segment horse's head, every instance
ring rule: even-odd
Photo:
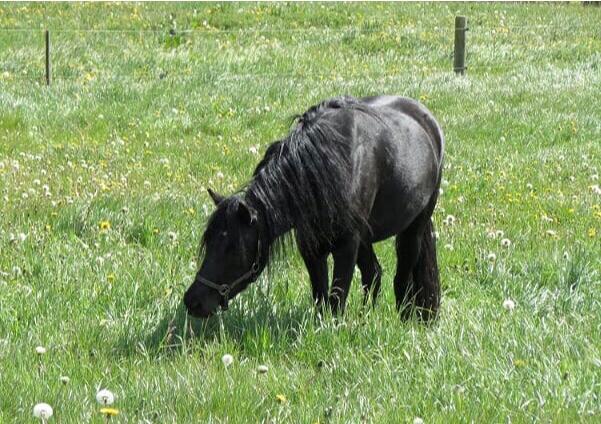
[[[265,266],[266,262],[266,246],[261,246],[260,233],[260,223],[257,215],[257,211],[247,204],[239,194],[225,198],[209,190],[211,196],[217,207],[210,218],[203,237],[203,245],[204,255],[202,263],[193,283],[184,295],[184,302],[190,314],[196,317],[208,317],[214,313],[220,305],[225,309],[229,301],[256,279]]]

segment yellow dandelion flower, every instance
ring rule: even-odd
[[[287,402],[287,398],[282,394],[278,394],[277,396],[276,394],[276,400],[281,404],[283,404]]]
[[[113,273],[112,273],[107,276],[107,281],[111,284],[115,282],[116,278],[115,274]]]
[[[100,221],[99,225],[99,229],[102,231],[107,231],[111,229],[111,225],[110,221],[106,220],[102,220],[104,221]]]
[[[590,227],[587,233],[590,238],[594,238],[596,236],[597,232],[596,228],[592,227]]]
[[[517,368],[525,367],[526,365],[526,361],[519,359],[515,359],[513,362],[514,366]]]
[[[105,407],[107,408],[102,408],[100,409],[100,413],[105,415],[108,417],[115,416],[119,414],[119,410],[115,408],[111,408]]]

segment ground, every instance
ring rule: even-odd
[[[103,422],[94,395],[103,387],[115,393],[116,422],[336,422],[410,423],[418,417],[427,422],[593,422],[601,419],[601,181],[601,101],[601,9],[574,3],[553,4],[78,4],[0,4],[0,423],[30,422],[34,404],[47,401],[55,410],[50,422]],[[376,246],[384,271],[382,298],[374,310],[363,310],[357,275],[345,319],[318,321],[313,314],[307,274],[295,251],[274,266],[271,273],[233,302],[229,311],[205,322],[187,318],[181,306],[182,295],[194,276],[198,244],[211,207],[206,186],[228,194],[244,185],[268,144],[287,133],[291,116],[328,97],[343,94],[360,96],[379,92],[417,97],[434,112],[446,133],[447,151],[442,194],[435,214],[443,295],[439,319],[431,325],[401,321],[394,310],[392,283],[395,265],[393,239]],[[459,13],[469,17],[467,75],[459,78],[452,73],[454,18]],[[53,78],[49,87],[44,85],[44,28],[50,29]],[[234,356],[230,367],[221,363],[224,353]],[[258,374],[258,365],[267,365],[268,373]]]

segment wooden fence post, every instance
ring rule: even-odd
[[[49,30],[45,29],[45,71],[46,85],[49,86],[51,81],[51,73],[50,50],[50,37]]]
[[[467,25],[467,18],[463,16],[456,16],[455,21],[454,55],[454,72],[458,74],[464,75],[466,68],[465,64],[466,52],[466,31],[468,30]]]

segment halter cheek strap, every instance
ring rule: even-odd
[[[237,286],[249,278],[253,276],[258,273],[259,267],[259,262],[261,251],[260,240],[257,245],[257,256],[250,270],[245,273],[236,279],[232,282],[228,284],[219,284],[200,276],[197,276],[197,281],[204,285],[208,287],[216,290],[222,297],[224,301],[225,308],[227,308],[229,297],[230,292]]]

